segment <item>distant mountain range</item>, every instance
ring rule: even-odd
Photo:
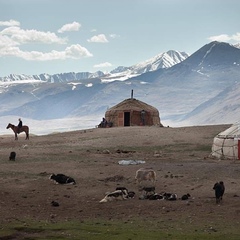
[[[133,88],[135,98],[155,106],[159,111],[162,122],[178,125],[217,124],[237,122],[240,118],[240,72],[240,49],[229,44],[215,41],[205,45],[190,56],[184,52],[170,51],[158,55],[144,62],[128,67],[119,67],[107,74],[102,72],[90,73],[85,72],[75,73],[63,73],[51,75],[45,74],[29,76],[25,75],[11,75],[0,79],[0,117],[12,115],[39,120],[69,118],[92,115],[104,115],[107,109],[129,97]]]
[[[171,50],[164,53],[159,54],[156,56],[144,62],[128,67],[120,66],[108,73],[103,73],[102,71],[98,71],[94,73],[86,72],[80,72],[76,73],[72,72],[66,73],[60,73],[52,75],[48,74],[32,75],[25,75],[23,74],[19,75],[13,74],[0,78],[0,81],[9,82],[13,81],[34,80],[39,80],[53,83],[62,82],[66,82],[80,80],[84,80],[98,78],[102,78],[103,81],[108,81],[123,80],[127,78],[151,71],[154,71],[160,68],[168,68],[184,60],[190,55],[186,54],[188,53]]]

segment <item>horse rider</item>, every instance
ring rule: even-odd
[[[23,126],[21,118],[19,118],[18,131],[18,135],[20,132],[20,130],[22,127]]]

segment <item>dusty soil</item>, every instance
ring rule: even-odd
[[[109,128],[103,129],[98,128],[43,136],[36,136],[30,135],[30,140],[26,140],[23,133],[19,135],[19,141],[14,141],[14,135],[0,136],[0,177],[1,181],[0,192],[0,223],[19,221],[23,219],[43,220],[55,222],[70,220],[119,219],[125,221],[140,219],[161,223],[161,227],[169,227],[169,222],[174,225],[179,224],[189,226],[193,224],[212,230],[222,227],[240,228],[240,161],[219,160],[209,157],[214,136],[230,126],[222,125],[220,126],[203,126],[176,128],[142,127]],[[180,197],[188,192],[192,197],[187,201],[178,200],[173,202],[163,200],[139,200],[140,193],[134,179],[136,170],[142,167],[151,167],[157,172],[156,192],[170,192],[175,193]],[[112,191],[119,186],[123,186],[136,193],[135,198],[122,201],[98,203],[104,196],[106,192]],[[57,185],[48,179],[51,173],[63,173],[74,178],[78,184],[75,185]],[[220,205],[215,204],[214,192],[212,188],[215,182],[221,180],[225,182],[226,190],[223,200]],[[121,160],[143,160],[147,163],[136,165],[121,165],[117,162]],[[9,155],[11,151],[15,151],[17,156],[15,161],[9,161]],[[57,201],[60,206],[56,207],[51,206],[51,201]]]

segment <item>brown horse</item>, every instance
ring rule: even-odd
[[[9,123],[7,127],[6,127],[7,129],[11,128],[15,134],[15,140],[18,140],[17,134],[22,133],[20,132],[25,132],[26,136],[26,140],[29,139],[29,127],[25,125],[20,128],[20,130],[19,132],[18,126],[12,125],[14,124]]]

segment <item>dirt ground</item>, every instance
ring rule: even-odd
[[[209,157],[214,136],[229,127],[229,125],[220,125],[218,126],[202,126],[175,128],[141,127],[110,128],[102,129],[98,128],[40,136],[30,135],[30,140],[26,140],[23,133],[19,135],[19,140],[15,142],[13,134],[0,137],[0,177],[1,181],[0,192],[0,223],[7,223],[29,219],[36,221],[44,220],[54,222],[73,220],[83,221],[87,219],[119,219],[127,222],[136,219],[148,220],[154,223],[161,223],[161,228],[168,227],[170,221],[174,227],[180,224],[189,226],[194,225],[204,227],[209,231],[219,231],[219,227],[240,228],[240,161],[220,160]],[[142,167],[151,167],[157,172],[156,193],[167,192],[175,193],[180,197],[188,192],[191,196],[187,201],[178,200],[174,201],[159,200],[153,201],[139,199],[140,193],[134,179],[136,170]],[[118,186],[123,186],[136,193],[135,198],[121,201],[98,203],[104,196],[106,192],[113,191]],[[76,179],[77,185],[57,185],[48,179],[51,173],[63,173]],[[224,181],[226,190],[223,200],[220,205],[215,204],[214,192],[212,188],[215,182],[220,180]],[[119,160],[142,160],[146,162],[138,165],[119,165]],[[15,161],[9,161],[9,155],[11,151],[15,151],[17,155]],[[50,204],[54,201],[58,202],[60,207],[54,207]]]

